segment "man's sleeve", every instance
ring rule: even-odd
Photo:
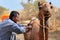
[[[17,33],[18,34],[27,32],[26,31],[26,27],[24,27],[21,25],[19,26],[18,24],[14,23],[12,27],[11,25],[11,31]]]

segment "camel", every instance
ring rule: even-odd
[[[51,2],[49,3],[42,3],[38,2],[39,13],[37,18],[39,19],[37,20],[38,19],[34,19],[30,22],[32,22],[31,27],[32,25],[32,30],[27,33],[24,34],[24,36],[25,40],[48,40],[48,20],[51,16],[51,11],[53,7],[52,5],[51,7]]]
[[[38,18],[40,21],[40,26],[41,24],[40,29],[41,29],[40,34],[40,40],[48,40],[48,20],[51,16],[53,6],[51,5],[51,1],[48,5],[48,3],[42,3],[41,5],[39,1],[38,3],[39,11]],[[42,6],[42,4],[43,4],[43,5]],[[42,38],[41,39],[41,37],[42,37]]]

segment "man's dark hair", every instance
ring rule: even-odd
[[[17,16],[18,13],[18,15],[20,14],[16,11],[11,11],[9,18],[10,19],[12,20],[12,18]]]

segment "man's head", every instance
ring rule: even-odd
[[[18,20],[19,22],[19,13],[16,11],[11,11],[9,18],[10,19],[16,23],[17,23]]]
[[[4,20],[9,18],[9,14],[6,13],[1,16],[2,21],[4,21]]]

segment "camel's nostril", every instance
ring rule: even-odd
[[[49,7],[52,9],[53,7],[54,6]]]
[[[52,4],[50,1],[49,4]]]

